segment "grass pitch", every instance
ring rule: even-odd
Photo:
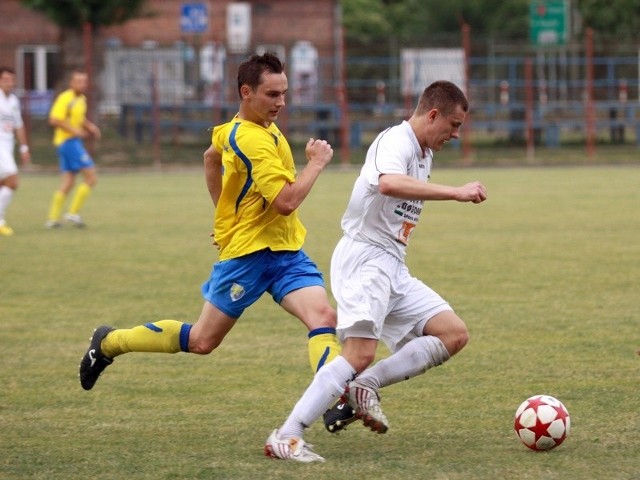
[[[487,184],[490,199],[482,205],[429,202],[409,247],[408,263],[413,273],[441,293],[467,322],[472,337],[468,347],[446,364],[422,376],[384,389],[382,405],[392,425],[387,435],[375,435],[356,424],[334,437],[316,423],[305,436],[328,461],[323,464],[306,465],[270,460],[261,455],[265,438],[280,424],[310,380],[304,327],[264,297],[242,317],[223,345],[210,356],[139,354],[120,356],[89,393],[80,389],[76,370],[94,327],[103,324],[126,327],[165,318],[195,321],[202,305],[199,289],[217,255],[209,240],[212,210],[201,173],[104,175],[83,213],[89,228],[45,231],[42,227],[51,194],[58,184],[57,176],[26,175],[7,216],[17,235],[0,239],[0,474],[2,479],[316,479],[320,478],[489,479],[631,479],[640,477],[640,418],[637,408],[640,340],[638,315],[640,266],[640,168],[631,167],[541,168],[435,170],[432,182],[458,184],[477,179]],[[331,250],[341,234],[339,223],[356,171],[326,171],[301,211],[309,232],[305,249],[327,275]],[[536,454],[523,446],[512,431],[513,414],[524,398],[541,392],[558,397],[567,407],[572,417],[572,434],[559,449]]]

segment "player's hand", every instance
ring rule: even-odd
[[[323,168],[330,162],[333,156],[333,150],[330,144],[326,140],[322,140],[310,138],[305,147],[305,154],[309,163],[316,163]]]
[[[92,124],[91,124],[88,129],[89,133],[97,140],[100,140],[101,138],[101,130],[96,125]]]
[[[220,245],[216,242],[214,238],[215,234],[214,232],[213,232],[208,235],[214,240],[212,240],[212,244],[216,249],[220,250]]]
[[[21,168],[28,170],[31,166],[31,155],[29,151],[28,150],[20,153],[21,157],[22,164]]]
[[[479,182],[474,182],[468,183],[458,188],[457,200],[461,202],[472,202],[477,204],[482,202],[487,199],[487,192],[486,187]]]

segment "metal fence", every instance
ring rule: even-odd
[[[429,80],[446,76],[460,83],[470,97],[473,110],[463,133],[472,144],[522,145],[529,140],[553,149],[566,143],[586,142],[593,136],[600,142],[640,145],[639,53],[607,55],[596,50],[590,54],[584,45],[554,51],[544,50],[523,55],[511,53],[471,56],[459,48],[399,50],[395,56],[346,56],[343,65],[336,65],[333,59],[317,59],[313,78],[288,71],[290,82],[288,107],[278,123],[294,140],[311,135],[326,138],[343,148],[360,148],[376,131],[409,116],[419,93]],[[226,55],[215,48],[194,50],[183,44],[163,46],[153,44],[143,48],[107,47],[103,71],[97,81],[101,87],[98,112],[102,120],[114,122],[122,139],[141,144],[170,140],[174,144],[184,143],[234,114],[238,104],[234,70],[241,59]],[[0,60],[17,69],[19,89],[28,123],[33,125],[45,117],[61,77],[59,51],[55,45],[5,45],[0,46]]]
[[[582,55],[541,55],[536,57],[512,56],[490,57],[471,57],[468,62],[470,75],[465,85],[472,102],[472,137],[514,143],[525,141],[527,114],[531,115],[536,141],[551,147],[587,134],[588,110],[592,101],[597,136],[614,143],[639,142],[638,56],[596,57],[588,59]],[[348,109],[343,109],[338,99],[339,91],[333,78],[320,79],[313,93],[292,91],[286,117],[279,120],[286,129],[327,136],[336,143],[340,142],[344,116],[348,117],[348,141],[353,148],[359,146],[368,133],[408,116],[420,90],[407,90],[403,70],[407,68],[400,58],[378,57],[348,57],[345,64],[347,75],[345,84]],[[126,69],[121,69],[108,101],[108,112],[118,112],[121,117],[122,132],[134,132],[136,141],[145,141],[145,131],[152,131],[154,112],[161,128],[197,129],[230,117],[237,107],[237,95],[234,84],[221,77],[218,83],[185,84],[180,64],[169,54],[152,66],[142,69],[143,62],[135,62],[137,81],[134,89]],[[431,77],[437,78],[440,66],[430,64]],[[334,66],[328,62],[321,69],[329,72]],[[175,68],[167,68],[166,62],[175,62]],[[587,73],[590,68],[593,72],[591,83]],[[226,71],[232,70],[225,64],[220,69]],[[531,72],[527,78],[527,64]]]

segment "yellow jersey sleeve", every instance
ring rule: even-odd
[[[307,232],[298,217],[297,210],[288,216],[280,215],[273,207],[273,202],[287,182],[294,183],[296,176],[295,166],[288,142],[274,124],[267,128],[237,118],[213,129],[212,144],[222,155],[223,174],[222,179],[222,191],[216,210],[214,222],[214,239],[220,247],[220,260],[234,258],[267,248],[274,250],[300,250]]]

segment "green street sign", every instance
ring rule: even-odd
[[[543,46],[550,46],[566,44],[568,40],[569,32],[569,6],[567,0],[532,0],[530,3],[530,40],[534,45]]]

